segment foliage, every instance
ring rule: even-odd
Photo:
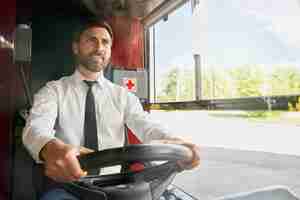
[[[294,107],[293,104],[289,102],[288,105],[289,112],[290,111],[295,111],[293,112],[298,111],[300,112],[300,97],[298,97],[298,101],[296,103]]]
[[[223,68],[216,66],[210,66],[202,69],[202,97],[206,99],[225,98],[232,98],[256,96],[279,95],[287,95],[300,94],[300,70],[298,66],[280,65],[273,66],[270,71],[270,66],[256,65],[243,65],[229,68]],[[159,101],[180,101],[193,100],[195,95],[194,92],[195,89],[194,84],[195,83],[193,70],[180,70],[176,66],[166,74],[166,75],[159,84],[160,88],[161,88],[158,94]],[[300,101],[294,109],[300,110]]]
[[[168,72],[165,79],[164,78],[160,84],[160,85],[162,89],[158,97],[159,101],[163,102],[170,101],[181,101],[190,100],[194,98],[194,89],[193,91],[194,84],[194,80],[192,71],[187,70],[181,71],[177,68],[174,68]]]
[[[238,97],[260,96],[264,95],[262,91],[262,89],[264,82],[264,74],[262,68],[257,65],[245,65],[247,66],[242,66],[234,68],[229,71],[230,76],[233,80],[236,92]]]
[[[159,100],[162,101],[175,101],[176,99],[176,88],[177,84],[178,72],[177,68],[173,68],[167,75],[165,79],[163,79],[161,84],[162,86],[162,91],[158,97]]]
[[[276,67],[275,67],[271,75],[271,80],[272,94],[275,95],[284,95],[299,94],[300,92],[300,70],[294,66],[278,66]]]

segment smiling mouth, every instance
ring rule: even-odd
[[[100,55],[93,54],[92,56],[91,54],[91,57],[102,58],[104,56]]]
[[[105,57],[98,55],[93,55],[90,57],[94,60],[98,60],[96,61],[101,60],[102,60],[103,62],[104,58]]]

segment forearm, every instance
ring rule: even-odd
[[[23,131],[23,135],[22,140],[23,138],[23,143],[26,148],[32,156],[34,160],[38,163],[44,162],[40,159],[40,152],[45,145],[50,141],[55,139],[54,133],[37,133],[33,131],[31,127],[27,126],[26,126]]]
[[[30,111],[30,113],[26,121],[26,125],[23,130],[23,136],[22,134],[23,143],[36,162],[42,162],[39,157],[39,153],[45,144],[47,144],[50,140],[55,139],[55,134],[54,125],[57,118],[57,96],[54,87],[47,85],[38,91],[34,96],[34,103]]]
[[[59,149],[64,148],[62,147],[66,144],[61,141],[61,140],[55,138],[53,139],[52,139],[45,144],[41,149],[39,153],[39,156],[40,160],[45,161],[47,159],[48,155],[51,155],[52,150],[55,149]]]

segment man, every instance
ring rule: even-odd
[[[200,163],[199,152],[199,148],[193,144],[171,136],[167,129],[152,119],[148,113],[144,112],[138,98],[123,88],[112,83],[103,77],[103,71],[110,61],[113,38],[113,33],[110,26],[106,22],[98,21],[93,21],[88,23],[84,26],[75,34],[72,45],[72,49],[77,63],[74,74],[56,81],[51,81],[36,94],[34,98],[34,104],[31,110],[30,114],[23,132],[23,141],[26,147],[37,162],[43,162],[45,167],[45,175],[57,183],[77,180],[81,177],[88,174],[82,170],[76,156],[82,153],[87,153],[93,150],[84,148],[86,140],[86,134],[92,134],[86,128],[87,117],[85,112],[90,103],[86,103],[89,92],[92,92],[95,106],[96,116],[94,120],[97,125],[96,136],[95,140],[99,143],[94,149],[100,150],[110,148],[119,147],[123,145],[125,140],[124,133],[125,124],[136,134],[139,139],[145,143],[155,140],[159,140],[163,143],[170,143],[183,144],[191,148],[194,155],[191,162],[182,161],[178,164],[183,168],[188,169],[196,167]],[[58,199],[77,199],[61,188],[56,188],[48,191],[42,198],[43,200]],[[100,172],[104,174],[116,169],[105,169]],[[91,87],[87,81],[93,81]]]

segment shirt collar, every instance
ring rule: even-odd
[[[84,80],[86,80],[78,70],[76,69],[72,76],[73,79],[76,84],[82,84]],[[100,87],[103,87],[104,79],[105,79],[103,73],[103,72],[102,70],[99,74],[98,78],[95,80]]]

